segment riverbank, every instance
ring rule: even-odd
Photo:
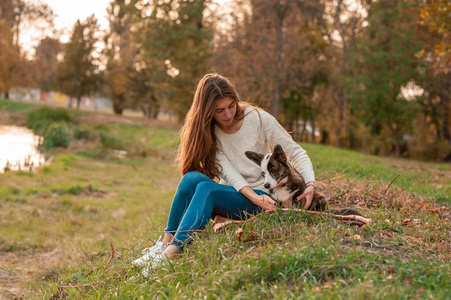
[[[4,173],[6,171],[13,171],[26,170],[30,171],[43,165],[46,163],[44,155],[37,148],[39,141],[39,137],[35,135],[30,129],[21,126],[7,125],[0,125],[0,173]]]

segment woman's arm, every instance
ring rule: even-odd
[[[273,116],[266,112],[262,112],[262,124],[265,137],[270,146],[274,148],[275,145],[280,144],[287,155],[293,166],[302,176],[305,182],[308,183],[315,180],[315,176],[312,163],[306,151],[297,143],[296,143],[288,133],[278,122]]]
[[[298,202],[303,198],[306,198],[304,208],[308,208],[311,204],[314,195],[315,185],[315,176],[312,163],[305,150],[300,145],[296,143],[288,133],[277,121],[273,116],[268,113],[262,113],[262,121],[263,131],[266,136],[267,142],[273,147],[277,144],[281,145],[294,167],[301,175],[306,183],[307,187],[304,192],[304,193],[297,197]]]

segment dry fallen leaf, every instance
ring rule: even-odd
[[[235,233],[236,236],[238,240],[241,240],[241,238],[244,232],[244,229],[240,227],[240,228],[237,229]]]
[[[325,289],[327,288],[328,289],[332,288],[332,285],[330,283],[326,283],[320,288]]]
[[[424,288],[422,288],[418,289],[415,293],[416,295],[420,295],[426,290]]]
[[[403,221],[402,220],[401,225],[405,226],[411,223],[416,224],[420,223],[419,219],[407,219]]]

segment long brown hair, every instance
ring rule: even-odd
[[[196,89],[191,107],[187,114],[183,125],[180,132],[181,137],[181,141],[178,153],[179,172],[183,175],[191,171],[198,171],[213,179],[219,176],[221,168],[216,162],[217,145],[214,130],[215,121],[213,117],[218,102],[227,97],[234,99],[237,107],[235,119],[240,119],[244,117],[244,108],[240,105],[241,99],[235,88],[234,84],[228,79],[220,75],[214,74],[206,74],[199,82]]]

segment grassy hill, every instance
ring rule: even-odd
[[[318,189],[330,197],[331,207],[354,207],[373,220],[371,226],[353,227],[330,218],[290,212],[262,215],[253,222],[243,226],[244,234],[237,239],[235,226],[213,234],[211,224],[197,236],[184,255],[166,267],[157,270],[145,279],[139,277],[139,270],[130,267],[131,261],[139,257],[142,249],[154,243],[164,229],[173,196],[180,178],[173,163],[177,143],[177,129],[144,125],[136,120],[105,117],[100,115],[75,114],[73,123],[66,125],[74,135],[69,148],[48,149],[54,157],[51,163],[32,172],[23,171],[0,173],[0,298],[55,299],[66,297],[72,299],[139,299],[166,298],[249,299],[264,298],[287,299],[386,299],[423,298],[446,299],[451,292],[450,236],[451,168],[450,164],[436,164],[377,157],[320,145],[302,144],[312,159],[319,184]],[[13,113],[0,102],[1,116],[23,115],[34,109],[29,107],[18,107]],[[118,149],[128,152],[125,158],[117,158]]]

